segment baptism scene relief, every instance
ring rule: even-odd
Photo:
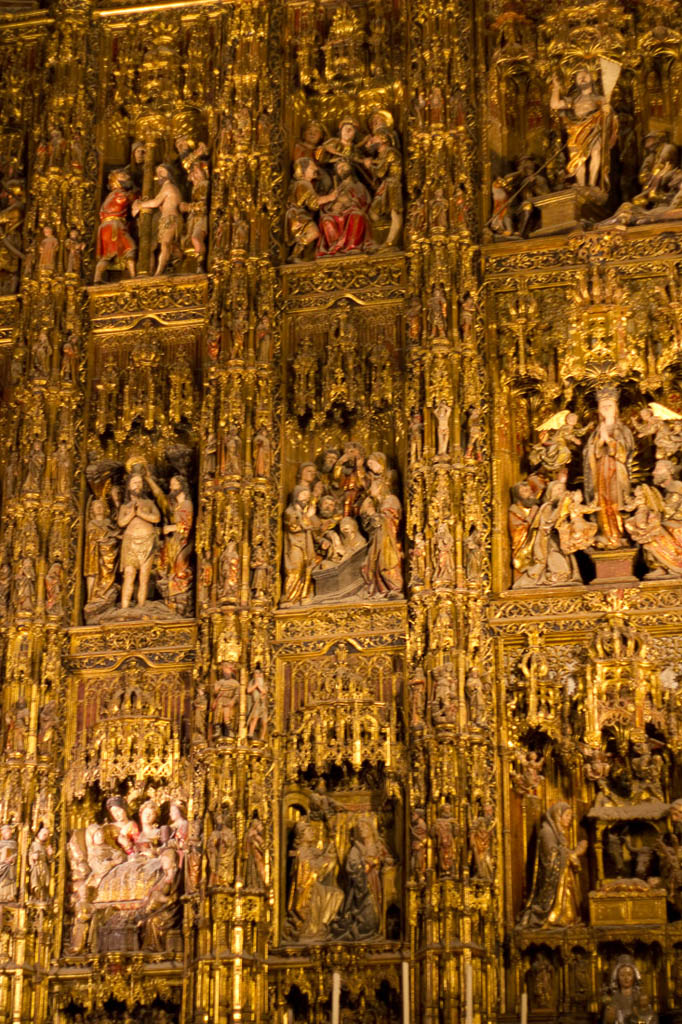
[[[168,479],[160,483],[146,460],[132,455],[125,466],[111,461],[92,463],[86,472],[92,493],[88,500],[83,569],[86,584],[85,617],[88,623],[109,620],[123,621],[152,615],[173,618],[192,616],[194,591],[193,545],[194,507],[186,474],[190,467],[191,452],[179,446],[167,457]]]

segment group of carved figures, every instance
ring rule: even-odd
[[[27,747],[30,719],[29,707],[24,697],[20,696],[10,707],[5,715],[4,744],[4,754],[9,755],[24,755],[27,751]],[[49,756],[55,737],[59,731],[57,702],[50,697],[39,711],[36,750],[39,757]]]
[[[214,742],[238,735],[241,684],[239,668],[237,662],[238,652],[227,651],[225,660],[221,661],[212,688],[210,703],[210,736]],[[246,701],[247,705],[245,727],[247,738],[264,740],[267,736],[268,718],[268,684],[266,676],[260,665],[256,665],[246,686]],[[209,707],[209,698],[202,685],[195,698],[194,711],[194,741],[200,743],[207,741],[207,714]]]
[[[645,988],[641,972],[632,956],[627,953],[621,953],[612,960],[606,973],[601,1002],[601,1024],[658,1024],[658,1016],[653,1009],[650,998]],[[546,952],[540,951],[534,955],[527,977],[531,1012],[546,1013],[556,1008],[557,982],[559,967]],[[577,950],[571,964],[573,998],[577,1004],[586,1005],[593,997],[593,993],[588,958]]]
[[[492,187],[492,215],[488,226],[497,237],[526,236],[538,225],[538,199],[543,205],[543,197],[573,189],[590,190],[593,206],[584,223],[596,221],[598,227],[623,229],[629,226],[676,221],[682,219],[682,170],[679,165],[679,149],[671,142],[667,132],[654,126],[644,138],[642,157],[635,188],[624,188],[624,201],[610,217],[603,216],[609,191],[613,149],[621,134],[621,150],[625,136],[620,130],[619,116],[611,106],[610,99],[620,75],[620,65],[604,60],[599,74],[595,68],[581,67],[575,73],[570,88],[563,94],[558,78],[554,77],[549,94],[549,109],[561,121],[558,136],[548,143],[549,155],[541,163],[529,154],[522,155],[512,173],[495,178]]]
[[[328,135],[322,125],[310,120],[302,126],[301,138],[294,144],[292,176],[285,221],[287,242],[291,261],[373,251],[379,247],[394,247],[398,242],[403,220],[402,177],[402,161],[392,115],[388,111],[377,108],[370,112],[364,133],[358,120],[352,116],[341,117],[336,135]]]
[[[186,478],[179,473],[170,476],[168,494],[162,490],[144,463],[131,465],[124,487],[114,483],[105,466],[96,463],[88,469],[96,497],[90,501],[86,526],[84,568],[87,588],[85,609],[86,621],[93,622],[111,614],[117,604],[122,612],[134,615],[133,605],[142,610],[152,595],[152,585],[156,586],[170,612],[183,616],[191,615],[193,591],[193,542],[194,508]]]
[[[429,837],[432,837],[435,856],[434,861],[437,872],[441,877],[450,875],[458,865],[457,852],[457,840],[459,829],[452,812],[452,804],[446,800],[439,809],[430,832],[423,808],[416,808],[412,811],[410,826],[410,864],[413,877],[420,884],[424,882],[427,874]],[[495,826],[490,807],[486,806],[469,824],[470,868],[472,877],[485,884],[492,884],[494,877],[494,858],[492,843]]]
[[[282,937],[288,942],[313,942],[329,938],[360,941],[371,939],[385,932],[387,912],[384,872],[396,863],[378,829],[374,814],[367,812],[354,813],[342,803],[330,797],[322,780],[312,795],[308,812],[297,821],[292,831],[289,856],[287,916]],[[337,843],[336,831],[347,831],[345,858],[341,859]]]
[[[156,195],[142,198],[147,145],[137,140],[132,145],[129,165],[109,171],[107,182],[109,190],[100,208],[100,223],[97,234],[94,283],[101,283],[107,270],[126,270],[131,278],[136,275],[138,251],[140,215],[147,211],[153,214],[150,243],[151,254],[158,250],[154,273],[156,277],[183,259],[185,254],[195,254],[197,271],[203,269],[208,233],[208,208],[209,176],[208,151],[204,143],[196,143],[184,134],[175,139],[175,159],[171,162],[159,162],[155,169]]]
[[[49,828],[41,824],[29,845],[27,859],[28,872],[27,885],[29,897],[32,901],[45,902],[49,899],[52,861],[55,853]],[[17,897],[17,871],[19,846],[16,835],[16,827],[13,823],[0,824],[0,904],[14,901]]]
[[[682,574],[682,487],[678,457],[682,447],[682,416],[653,402],[632,417],[632,429],[620,418],[617,389],[605,388],[598,393],[597,422],[592,428],[579,426],[576,414],[564,411],[539,430],[538,440],[529,454],[533,472],[513,487],[509,524],[516,587],[552,586],[581,580],[575,552],[624,550],[639,545],[650,577]],[[636,449],[635,434],[649,441],[655,452],[651,483],[633,486],[632,467]],[[573,458],[573,447],[582,443],[583,490],[568,488],[569,468]]]
[[[105,823],[93,822],[72,832],[68,842],[73,920],[71,932],[70,952],[132,952],[138,949],[169,953],[177,952],[181,939],[182,896],[196,891],[200,884],[202,868],[202,832],[200,822],[188,823],[182,800],[171,800],[164,815],[163,805],[152,798],[142,803],[136,820],[131,817],[124,799],[115,795],[106,801],[107,819]],[[214,824],[206,843],[206,881],[209,887],[230,887],[235,882],[237,842],[229,806],[214,814]],[[263,824],[255,814],[245,829],[243,883],[248,890],[262,890],[265,880],[265,860]]]
[[[192,888],[192,875],[199,871],[196,846],[190,842],[189,826],[181,802],[170,803],[168,824],[159,825],[160,807],[154,800],[148,800],[140,807],[139,824],[130,818],[124,800],[118,796],[107,800],[108,823],[94,822],[73,832],[68,842],[73,918],[70,949],[71,953],[133,951],[139,948],[163,952],[169,949],[169,933],[178,927],[181,917],[180,896],[184,888]]]
[[[281,604],[288,606],[314,601],[320,603],[361,595],[373,598],[400,598],[403,593],[403,558],[400,536],[402,505],[396,494],[396,479],[383,452],[374,452],[366,457],[360,445],[351,441],[339,449],[327,449],[317,462],[302,463],[298,468],[297,481],[284,514],[284,578]]]
[[[568,927],[581,921],[581,897],[579,883],[581,860],[587,849],[587,840],[582,840],[573,847],[569,835],[573,811],[568,803],[560,801],[552,805],[544,815],[538,831],[536,859],[532,889],[519,923],[524,928]],[[640,972],[633,958],[624,954],[617,958],[611,967],[608,986],[603,998],[602,1017],[603,1024],[617,1024],[631,1021],[657,1024],[658,1018],[644,989]],[[545,959],[545,963],[535,962],[531,971],[531,988],[535,1009],[551,1007],[551,963]],[[537,988],[542,980],[545,986]]]
[[[344,801],[343,794],[337,799],[329,794],[323,779],[310,794],[308,811],[297,820],[291,832],[289,854],[286,918],[283,930],[283,941],[299,943],[324,941],[329,939],[363,941],[382,935],[398,938],[391,934],[396,888],[392,877],[398,869],[398,858],[393,854],[374,813],[356,810]],[[435,868],[440,876],[449,876],[457,867],[457,826],[450,801],[445,800],[440,807],[430,830],[423,807],[413,809],[410,824],[410,870],[415,881],[422,885],[427,874],[429,838],[433,843]],[[494,860],[491,846],[495,825],[491,807],[486,805],[469,825],[472,875],[485,885],[493,882]]]
[[[670,907],[678,915],[682,910],[682,798],[667,804],[663,799],[661,743],[648,737],[631,740],[621,752],[586,748],[585,776],[595,784],[596,795],[585,820],[594,824],[599,847],[597,886],[603,890],[646,892],[657,887],[665,890]],[[545,814],[539,829],[532,889],[519,922],[524,928],[565,927],[582,920],[582,900],[579,882],[581,859],[589,847],[585,838],[572,848],[569,837],[573,811],[568,803],[560,801],[552,805]]]
[[[573,187],[591,190],[595,199],[605,201],[609,191],[610,153],[617,139],[618,119],[611,107],[609,100],[620,73],[620,66],[612,62],[604,62],[601,70],[602,88],[600,92],[597,73],[588,67],[577,68],[570,87],[563,96],[561,85],[557,77],[553,78],[549,95],[549,109],[560,118],[563,137],[558,147],[554,139],[553,150],[541,167],[531,155],[524,155],[518,163],[517,169],[505,177],[497,177],[492,184],[492,216],[489,223],[493,233],[501,236],[526,235],[535,224],[535,200],[539,197]]]

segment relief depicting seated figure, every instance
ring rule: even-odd
[[[398,242],[403,220],[402,159],[391,114],[387,111],[372,110],[368,118],[366,135],[359,141],[359,122],[352,116],[343,116],[336,135],[330,135],[323,141],[323,128],[315,122],[306,123],[292,151],[292,175],[285,221],[285,235],[291,263],[309,259],[374,251],[378,240],[385,247],[395,246]],[[372,225],[377,237],[373,238]]]
[[[335,165],[335,198],[321,211],[319,219],[319,239],[317,249],[317,257],[351,253],[365,249],[372,238],[368,215],[370,204],[370,195],[367,189],[355,175],[351,164],[345,160],[338,160]]]

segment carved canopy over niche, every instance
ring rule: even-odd
[[[286,732],[288,772],[291,777],[312,769],[321,774],[335,766],[351,764],[356,772],[365,764],[390,767],[394,763],[396,743],[400,739],[398,705],[401,699],[404,668],[402,656],[396,651],[358,652],[349,644],[339,643],[324,657],[294,659],[284,667],[283,727]]]
[[[82,797],[90,785],[97,783],[103,791],[110,792],[128,777],[135,777],[140,785],[170,783],[180,764],[183,718],[187,712],[190,673],[171,669],[149,668],[141,657],[127,657],[114,672],[91,674],[73,680],[73,696],[77,711],[75,733],[67,776],[67,791],[75,797]]]
[[[400,327],[395,308],[384,305],[365,308],[343,297],[326,309],[298,315],[291,325],[289,337],[290,377],[287,398],[287,412],[298,419],[300,428],[321,429],[336,424],[356,426],[371,417],[375,434],[377,422],[385,419],[398,395],[402,359]]]

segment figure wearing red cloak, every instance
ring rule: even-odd
[[[109,179],[111,190],[100,207],[100,226],[97,237],[96,255],[98,259],[111,259],[118,257],[129,259],[135,255],[136,245],[128,230],[130,206],[133,194],[131,189],[123,187],[121,176],[115,176],[116,172],[112,172]]]
[[[368,216],[370,201],[370,195],[367,189],[353,174],[350,164],[341,160],[337,165],[336,172],[339,180],[336,190],[336,198],[320,216],[319,227],[320,234],[317,251],[317,257],[363,251],[371,237]]]

